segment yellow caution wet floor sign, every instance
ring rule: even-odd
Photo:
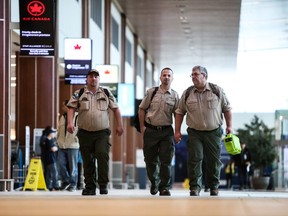
[[[40,158],[34,158],[32,159],[31,159],[29,167],[28,172],[23,190],[31,190],[35,191],[38,189],[43,190],[47,190],[43,172],[41,160]]]

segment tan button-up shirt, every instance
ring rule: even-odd
[[[75,113],[73,120],[73,121],[75,125],[75,129],[72,135],[71,133],[70,133],[66,131],[67,123],[66,125],[67,118],[67,114],[61,116],[59,120],[57,131],[57,143],[60,149],[79,149],[79,141],[77,136],[76,136],[78,129],[77,125],[77,121],[78,117],[77,118],[78,113]]]
[[[83,94],[79,97],[79,90],[75,91],[68,103],[67,106],[73,108],[77,109],[78,105],[78,101],[80,106],[78,110],[78,128],[83,129],[89,131],[97,131],[109,128],[109,109],[118,108],[118,105],[115,98],[109,90],[109,98],[105,93],[102,87],[99,87],[96,93],[92,93],[85,88]]]
[[[213,130],[217,128],[223,124],[223,113],[232,109],[228,100],[222,88],[219,87],[220,93],[219,97],[213,93],[210,87],[207,82],[206,86],[203,92],[200,92],[195,88],[192,89],[186,101],[185,100],[185,96],[187,89],[183,93],[180,100],[178,108],[176,110],[177,114],[185,115],[187,113],[186,119],[186,123],[188,127],[198,130],[209,131]]]
[[[150,88],[147,92],[145,96],[139,106],[139,108],[145,110],[149,107],[145,116],[145,121],[150,124],[156,126],[164,126],[171,125],[173,122],[172,115],[175,111],[178,105],[179,101],[179,97],[177,92],[171,89],[167,90],[169,91],[163,91],[159,86],[159,88],[152,100],[151,102],[151,98],[152,94],[155,88]],[[150,103],[150,108],[149,106]]]

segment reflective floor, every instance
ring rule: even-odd
[[[170,191],[172,196],[166,197],[154,196],[150,195],[149,190],[130,190],[110,189],[108,195],[99,195],[98,190],[96,196],[82,196],[80,191],[73,192],[63,191],[55,191],[51,192],[41,191],[24,191],[0,192],[0,215],[7,216],[17,215],[26,216],[42,216],[46,215],[61,216],[67,215],[72,216],[100,215],[115,216],[119,215],[128,216],[142,216],[147,215],[152,216],[156,215],[175,216],[193,215],[202,216],[233,216],[256,215],[263,216],[267,215],[272,216],[288,216],[288,192],[284,191],[275,192],[253,191],[230,191],[220,190],[218,197],[210,197],[209,192],[201,192],[200,197],[189,197],[189,190],[181,189],[175,189]]]

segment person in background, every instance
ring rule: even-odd
[[[144,143],[143,150],[147,173],[151,184],[150,192],[153,196],[159,192],[159,196],[169,196],[171,195],[169,190],[171,186],[171,162],[175,152],[174,137],[174,131],[172,127],[173,120],[173,116],[177,107],[179,99],[178,93],[171,88],[171,84],[173,80],[173,71],[169,68],[163,68],[160,77],[161,84],[151,102],[152,93],[155,91],[155,87],[148,90],[139,107],[138,113],[139,117],[140,128]]]
[[[68,133],[67,130],[68,121],[67,116],[68,107],[67,106],[68,100],[64,100],[62,104],[62,111],[65,113],[60,117],[57,132],[58,130],[57,137],[57,143],[59,147],[58,152],[58,162],[60,173],[61,179],[62,181],[61,190],[67,190],[72,192],[76,191],[78,178],[78,165],[79,145],[79,141],[76,135],[77,131],[77,113],[74,114],[73,120],[75,129],[73,133]]]
[[[246,189],[250,189],[250,184],[249,175],[251,167],[251,157],[250,150],[246,147],[246,143],[241,143],[241,154],[235,155],[234,156],[235,165],[237,166],[239,182],[239,189],[241,190]]]
[[[59,183],[57,161],[57,155],[58,147],[56,143],[55,135],[56,131],[54,130],[49,126],[45,128],[45,131],[46,137],[42,151],[43,155],[42,156],[45,169],[46,169],[45,174],[45,180],[47,188],[51,191],[54,190],[59,190]]]
[[[188,158],[188,173],[190,188],[190,196],[199,196],[202,185],[202,166],[203,158],[205,158],[206,166],[206,177],[205,182],[210,187],[210,196],[218,196],[218,189],[220,182],[220,172],[222,164],[220,159],[221,149],[223,114],[226,122],[226,134],[231,133],[232,129],[232,123],[231,106],[222,88],[214,84],[207,82],[208,74],[207,69],[202,66],[196,66],[192,68],[192,73],[190,76],[194,85],[191,86],[184,91],[182,95],[176,112],[175,123],[175,133],[174,137],[176,142],[180,142],[182,137],[181,130],[181,126],[185,113],[186,115],[186,120],[188,136],[187,142]]]
[[[110,146],[109,139],[111,134],[109,120],[109,110],[113,111],[117,123],[116,127],[116,135],[121,136],[123,133],[123,127],[121,113],[115,98],[112,94],[110,90],[100,87],[100,80],[99,71],[92,69],[87,74],[86,81],[87,85],[82,89],[76,90],[70,99],[67,105],[68,107],[68,120],[67,131],[70,133],[74,133],[75,127],[73,119],[76,111],[78,110],[78,131],[77,135],[79,139],[81,155],[83,160],[84,178],[85,187],[82,192],[82,195],[96,195],[96,187],[98,182],[100,190],[100,194],[108,194],[108,184],[109,180],[108,176],[109,170],[109,156]],[[95,164],[97,159],[97,173]]]
[[[42,132],[42,134],[40,138],[39,144],[41,153],[41,159],[43,170],[44,176],[46,176],[47,165],[45,161],[45,154],[46,148],[45,150],[46,146],[45,143],[47,136],[46,130],[47,131],[48,131],[52,129],[52,127],[51,126],[47,126]]]
[[[229,159],[225,165],[225,171],[226,183],[226,187],[227,189],[231,189],[232,185],[232,182],[233,176],[235,172],[235,164],[233,160],[231,158],[230,161]]]
[[[83,184],[84,186],[82,175],[83,177],[83,161],[82,156],[80,150],[78,153],[78,163],[77,161],[78,169],[78,175],[77,188],[78,190],[82,190],[84,188]]]

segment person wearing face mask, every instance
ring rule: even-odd
[[[86,80],[86,86],[80,90],[76,90],[70,99],[67,105],[68,109],[68,119],[67,132],[73,133],[75,129],[73,118],[76,111],[78,110],[78,131],[77,136],[79,139],[80,149],[83,161],[84,179],[85,187],[82,192],[82,195],[96,195],[96,187],[98,182],[100,194],[108,194],[108,187],[107,187],[109,180],[108,176],[109,170],[109,159],[110,145],[109,140],[111,132],[110,130],[109,115],[109,110],[113,111],[117,123],[116,127],[116,135],[121,136],[123,133],[123,126],[121,113],[115,98],[109,90],[100,86],[100,73],[96,70],[93,69],[88,72]],[[95,164],[97,159],[97,173]]]
[[[182,136],[181,131],[181,123],[182,125],[184,115],[186,115],[186,120],[188,137],[187,141],[188,161],[188,174],[190,190],[190,196],[199,196],[202,186],[202,178],[204,178],[202,168],[203,158],[205,158],[205,169],[206,175],[205,182],[210,189],[210,196],[218,196],[218,189],[220,182],[220,173],[222,164],[220,160],[223,117],[224,116],[226,124],[226,133],[228,134],[232,132],[232,117],[230,104],[222,88],[212,83],[207,82],[208,74],[207,69],[202,66],[194,66],[192,70],[191,78],[194,85],[191,86],[184,91],[182,95],[176,112],[175,123],[175,131],[174,138],[176,142],[180,142]]]
[[[144,146],[143,147],[144,158],[146,165],[146,169],[148,177],[151,183],[150,193],[155,196],[159,192],[159,196],[170,196],[171,194],[169,190],[171,186],[171,162],[175,152],[174,137],[174,131],[172,127],[173,120],[173,116],[177,107],[179,99],[178,93],[171,88],[171,84],[173,80],[173,70],[167,67],[162,69],[160,77],[161,83],[159,87],[155,87],[148,89],[145,96],[139,106],[138,115],[139,116],[140,128],[143,139]],[[154,95],[152,99],[152,94]]]

